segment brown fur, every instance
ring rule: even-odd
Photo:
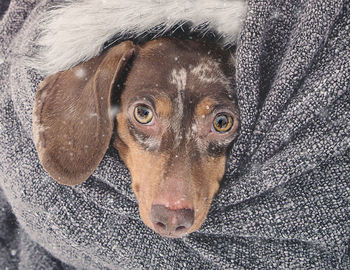
[[[54,179],[63,184],[74,185],[81,183],[89,177],[101,161],[108,147],[113,128],[113,120],[110,115],[110,98],[114,84],[120,77],[126,62],[122,58],[129,59],[135,51],[132,42],[125,42],[101,55],[67,71],[60,72],[45,79],[39,86],[37,91],[34,105],[33,126],[34,139],[41,163]],[[85,76],[75,76],[81,72]]]
[[[163,38],[152,41],[140,46],[135,46],[129,41],[114,47],[107,52],[70,70],[48,77],[39,87],[36,95],[33,125],[36,145],[40,159],[44,167],[54,179],[63,184],[74,185],[81,183],[92,173],[102,159],[109,144],[113,129],[113,118],[110,102],[112,91],[121,79],[127,63],[135,56],[120,96],[120,107],[116,116],[117,122],[117,136],[112,143],[129,169],[132,179],[132,187],[139,204],[140,215],[146,225],[157,231],[156,227],[150,216],[152,205],[165,206],[171,214],[184,209],[194,210],[193,224],[185,233],[189,233],[198,229],[205,219],[215,194],[225,171],[226,153],[231,141],[236,137],[239,118],[237,107],[228,89],[228,83],[234,70],[230,54],[213,45],[189,40],[167,39]],[[227,134],[218,134],[210,128],[216,111],[220,112],[222,106],[235,120],[234,128]],[[154,118],[150,125],[143,125],[133,119],[133,108],[138,104],[145,104],[153,110]],[[180,237],[183,233],[165,234],[157,230],[167,237]],[[210,149],[213,143],[221,150],[214,154]]]

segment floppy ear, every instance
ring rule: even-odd
[[[103,54],[73,68],[48,77],[39,85],[36,93],[33,117],[33,126],[34,140],[41,163],[50,176],[61,184],[72,185],[80,184],[90,176],[100,163],[109,145],[113,130],[114,118],[111,108],[111,99],[112,91],[120,79],[126,65],[135,52],[135,47],[132,42],[128,41],[113,47]]]

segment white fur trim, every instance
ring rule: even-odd
[[[81,0],[79,1],[67,1],[47,12],[42,22],[42,34],[38,42],[41,47],[39,54],[40,63],[36,67],[45,74],[52,74],[70,68],[99,54],[103,47],[104,43],[117,34],[124,36],[137,36],[163,23],[165,27],[159,30],[161,32],[172,27],[183,20],[193,22],[194,28],[208,22],[208,26],[203,30],[214,29],[225,37],[225,43],[232,43],[237,38],[246,10],[246,3],[242,0],[195,0],[191,1],[187,0],[178,1],[172,0]]]

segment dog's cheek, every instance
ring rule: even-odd
[[[127,144],[123,141],[121,139],[119,136],[116,136],[116,137],[112,143],[114,148],[117,150],[120,157],[123,161],[125,163],[126,163],[128,151],[129,148]]]
[[[162,176],[165,162],[165,158],[160,155],[156,155],[155,153],[150,153],[141,149],[138,145],[135,144],[130,148],[128,156],[129,163],[132,164],[129,169],[131,174],[133,183],[133,187],[135,192],[141,200],[145,201],[149,204],[152,203],[154,195],[158,190],[159,188],[161,176]]]
[[[195,218],[193,226],[190,229],[190,231],[194,231],[198,229],[202,224],[205,220],[209,210],[214,197],[218,190],[222,179],[224,175],[225,171],[226,157],[224,156],[215,158],[207,157],[202,157],[201,162],[193,167],[194,179],[194,184],[193,182],[195,193],[194,201],[195,211]]]
[[[138,201],[140,214],[142,219],[146,225],[152,228],[152,224],[150,220],[150,212],[153,201],[156,194],[158,193],[161,180],[163,173],[166,160],[165,156],[161,154],[152,152],[152,153],[146,151],[141,148],[137,143],[133,142],[129,147],[128,156],[128,162],[130,165],[129,170],[131,175],[132,181],[132,187]]]
[[[127,163],[127,158],[129,146],[130,137],[131,137],[128,131],[127,125],[127,121],[123,114],[124,113],[118,113],[116,119],[117,117],[117,134],[113,142],[112,143],[114,147],[118,150],[119,155],[124,162],[125,163]]]

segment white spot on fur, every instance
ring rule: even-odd
[[[174,131],[176,135],[174,140],[175,146],[179,145],[182,139],[181,132],[179,129],[181,126],[181,122],[183,117],[184,111],[184,106],[183,93],[186,88],[187,80],[187,72],[185,68],[180,68],[179,70],[177,69],[173,69],[170,76],[170,83],[175,85],[177,89],[178,93],[176,100],[177,109],[175,114],[174,117]]]
[[[196,133],[197,131],[197,125],[196,124],[192,124],[191,128],[192,132]]]
[[[150,150],[154,150],[159,148],[160,146],[160,141],[157,139],[152,137],[148,139],[146,143],[147,143],[148,147],[146,147]]]
[[[77,78],[82,79],[86,79],[86,74],[87,74],[85,69],[80,67],[80,68],[77,69],[74,73]]]
[[[212,60],[207,59],[203,59],[199,64],[191,69],[190,74],[193,76],[197,77],[201,82],[206,83],[220,83],[224,86],[228,93],[229,95],[232,91],[231,87],[230,78],[226,78],[228,77],[222,72],[218,62],[216,62]]]
[[[109,112],[109,114],[110,118],[114,118],[119,110],[119,106],[115,105],[113,106],[112,106]]]
[[[197,134],[198,129],[196,124],[194,122],[191,126],[191,127],[186,133],[186,140],[189,141],[192,139],[190,138],[194,138],[198,137]]]
[[[227,81],[224,75],[220,70],[219,64],[217,62],[208,60],[205,60],[191,70],[191,74],[195,76],[200,80],[203,82],[207,83],[211,83],[220,82],[225,84],[228,82]]]
[[[160,146],[160,140],[156,138],[152,137],[145,138],[136,133],[134,135],[137,140],[144,145],[145,145],[147,150],[155,150],[159,148]]]
[[[182,68],[179,70],[173,69],[171,73],[170,82],[171,83],[176,85],[178,91],[184,91],[186,86],[187,78],[187,73],[185,69],[183,68]]]
[[[209,62],[201,62],[200,64],[195,67],[191,70],[191,74],[197,77],[199,77],[197,78],[203,82],[210,83],[216,82],[215,77],[214,75],[213,77],[213,71],[215,70],[215,66],[212,64],[207,63]],[[212,61],[211,63],[213,63]],[[217,66],[216,68],[218,68]]]
[[[90,118],[99,116],[96,114],[98,113],[90,113],[89,116]]]

